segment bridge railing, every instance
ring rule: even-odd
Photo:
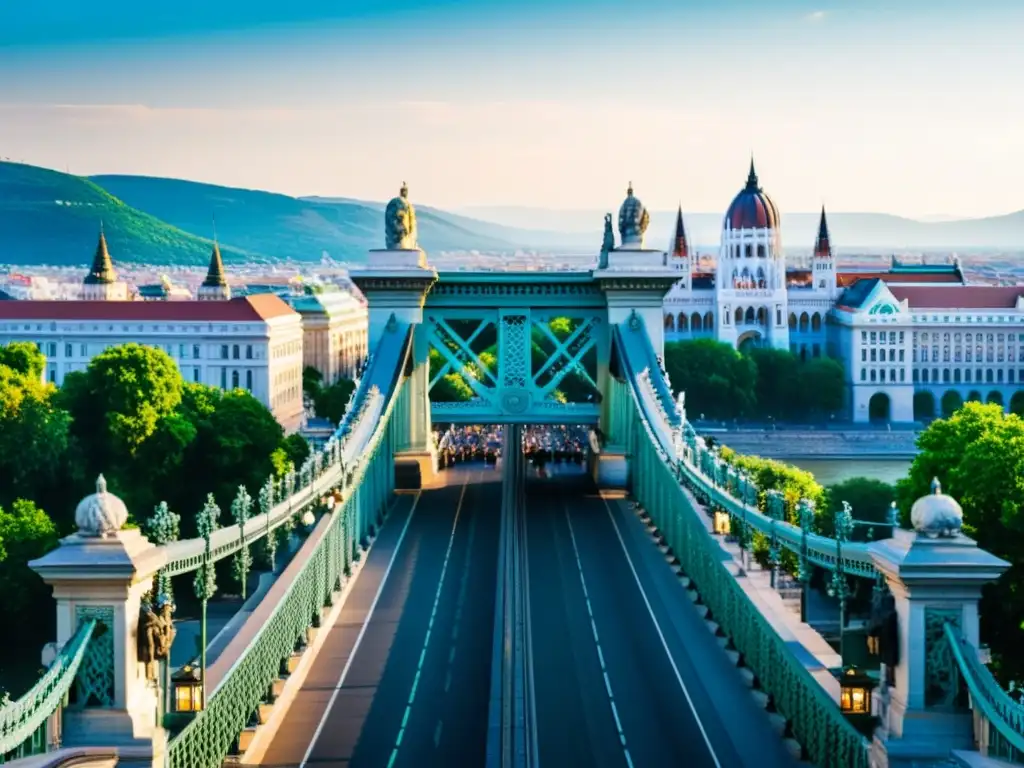
[[[61,650],[38,682],[26,693],[15,701],[0,705],[0,764],[9,760],[45,752],[49,746],[48,741],[47,725],[52,716],[59,713],[66,704],[69,691],[75,679],[96,625],[95,619],[83,623],[71,640]]]
[[[342,498],[329,515],[327,526],[307,560],[246,648],[210,692],[206,707],[168,744],[169,768],[219,768],[240,734],[253,720],[260,704],[266,701],[275,680],[282,675],[283,666],[301,643],[308,628],[314,625],[360,554],[360,545],[380,522],[393,485],[393,454],[404,426],[391,418],[402,397],[409,397],[403,374],[411,346],[411,327],[390,322],[362,386],[356,391],[354,406],[340,428],[335,446],[324,450],[337,456],[335,471],[320,474],[264,515],[262,536],[274,527],[277,518],[297,509],[343,481]]]
[[[794,737],[803,747],[810,762],[822,768],[869,768],[868,742],[844,717],[834,702],[752,602],[741,585],[725,567],[726,556],[717,542],[708,534],[681,483],[681,417],[673,424],[664,407],[664,398],[648,383],[652,377],[660,377],[660,369],[650,366],[645,329],[626,322],[614,330],[625,382],[612,385],[623,389],[616,397],[632,403],[630,450],[632,461],[633,493],[652,518],[698,588],[701,598],[780,712],[790,724]],[[703,487],[721,497],[719,489],[705,479]]]
[[[1024,763],[1024,704],[1013,700],[1000,686],[988,668],[980,662],[977,649],[963,637],[953,625],[947,623],[944,627],[945,637],[953,654],[961,677],[969,693],[974,717],[974,731],[978,747],[982,754],[1016,763]]]

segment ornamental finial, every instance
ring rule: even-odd
[[[942,493],[941,487],[941,483],[937,477],[933,477],[930,487],[931,493],[934,495],[938,495]]]
[[[629,181],[628,184],[627,192],[627,196],[633,196],[634,193],[632,181]]]
[[[408,198],[408,192],[409,192],[407,183],[403,180],[400,192],[400,196],[404,198]]]
[[[96,493],[107,493],[107,485],[104,477],[102,473],[100,473],[97,478],[96,485]]]

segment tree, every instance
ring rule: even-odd
[[[302,383],[304,395],[310,399],[315,399],[322,388],[323,376],[317,369],[307,365],[303,370],[302,377]]]
[[[676,394],[681,391],[686,391],[688,413],[695,415],[703,414],[708,418],[731,419],[751,413],[756,401],[757,369],[755,363],[748,357],[741,355],[731,345],[707,339],[689,341],[670,342],[665,345],[665,366]]]
[[[759,414],[779,419],[791,418],[801,407],[804,401],[796,394],[802,389],[798,373],[799,361],[790,351],[771,348],[753,348],[748,355],[757,368],[755,395]]]
[[[906,478],[897,485],[899,506],[906,525],[913,502],[928,493],[933,478],[940,479],[943,492],[958,500],[964,512],[964,532],[977,540],[979,546],[1010,562],[1011,567],[996,584],[986,586],[980,610],[982,634],[993,650],[994,670],[1004,683],[1024,680],[1024,659],[1018,650],[1024,646],[1024,513],[1024,482],[1024,420],[1013,414],[1004,414],[1001,406],[980,404],[972,401],[965,404],[949,418],[934,421],[918,438],[919,451]]]
[[[0,507],[0,594],[4,594],[4,607],[10,617],[39,615],[38,619],[43,619],[41,612],[52,613],[48,596],[49,590],[38,576],[27,567],[28,562],[43,556],[57,545],[58,533],[53,521],[31,501],[17,499],[9,507],[10,512]]]
[[[37,381],[41,381],[46,362],[45,356],[37,346],[30,342],[12,342],[0,348],[0,366],[5,366],[26,377]]]
[[[842,410],[844,406],[845,392],[845,373],[841,362],[833,358],[812,358],[801,364],[798,371],[800,400],[804,417],[809,416],[822,417]]]
[[[830,513],[841,508],[843,500],[851,505],[854,518],[858,521],[869,521],[879,523],[873,530],[872,539],[880,539],[889,536],[889,527],[885,525],[888,519],[891,504],[898,498],[895,486],[872,478],[862,477],[853,477],[827,487],[824,495],[826,508]],[[818,515],[819,532],[827,536],[833,536],[834,531],[832,514]],[[858,540],[865,540],[868,534],[868,526],[859,526],[854,529],[853,539]]]
[[[292,464],[296,467],[301,467],[303,463],[311,453],[309,442],[299,434],[293,434],[284,438],[281,448],[284,450]]]
[[[342,420],[351,396],[355,389],[355,382],[342,378],[329,386],[318,391],[313,401],[317,415],[329,419],[332,423],[337,424]],[[297,465],[301,463],[296,461]]]

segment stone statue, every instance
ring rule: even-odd
[[[603,236],[602,251],[606,253],[615,249],[615,244],[612,221],[612,213],[606,213],[604,219],[604,231]]]
[[[619,210],[619,232],[623,248],[642,248],[645,234],[649,225],[649,214],[640,200],[634,195],[631,181],[627,191],[627,196]]]
[[[173,617],[174,605],[168,600],[161,600],[157,613],[150,603],[144,603],[141,610],[137,634],[137,646],[138,660],[147,664],[147,674],[151,665],[157,661],[169,658],[170,651],[175,635]]]
[[[414,207],[408,199],[408,186],[403,182],[399,196],[391,200],[386,207],[385,216],[385,247],[389,250],[418,250],[416,217]]]

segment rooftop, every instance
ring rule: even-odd
[[[923,286],[889,285],[889,291],[900,301],[907,300],[911,309],[1015,309],[1018,299],[1024,292],[1024,286]]]
[[[187,322],[256,322],[297,314],[285,301],[272,294],[261,294],[223,301],[175,301],[171,302],[127,301],[87,301],[33,300],[3,302],[0,306],[0,320],[100,321]]]

